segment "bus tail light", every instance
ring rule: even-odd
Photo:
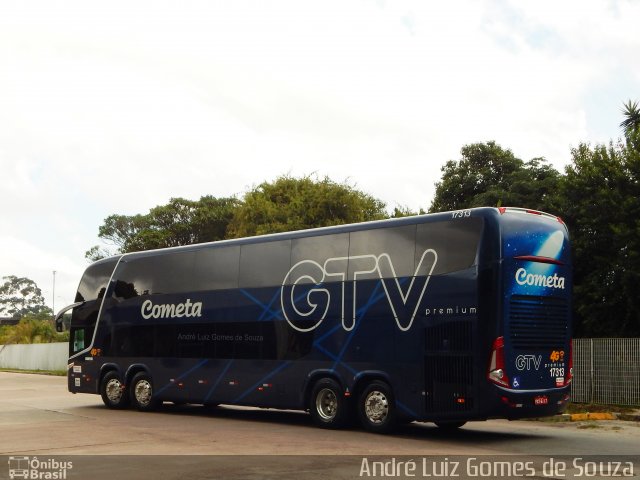
[[[573,375],[573,347],[572,338],[569,343],[569,363],[568,376],[569,382],[571,382]]]
[[[569,354],[568,367],[566,372],[565,373],[564,385],[562,386],[567,386],[572,382],[573,372],[573,353],[572,340],[570,340],[569,343]]]
[[[489,365],[487,378],[494,383],[502,386],[509,387],[509,380],[505,371],[504,348],[504,337],[499,337],[494,340]]]

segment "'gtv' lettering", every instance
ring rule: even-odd
[[[406,331],[411,327],[419,308],[430,278],[438,259],[437,252],[428,248],[422,255],[414,274],[405,290],[400,284],[390,257],[387,253],[331,258],[327,259],[323,265],[311,260],[303,260],[292,266],[284,278],[281,291],[281,305],[284,316],[291,327],[301,332],[312,331],[320,325],[327,315],[332,300],[329,288],[323,288],[323,283],[331,281],[340,282],[340,296],[341,318],[343,329],[349,331],[355,327],[357,310],[359,305],[357,293],[358,278],[373,274],[380,279],[387,299],[398,327],[402,331]],[[347,293],[351,294],[350,312],[346,313]],[[346,292],[347,284],[351,282],[351,292]],[[300,301],[302,296],[307,301]]]

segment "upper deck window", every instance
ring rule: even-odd
[[[104,297],[108,283],[118,259],[119,258],[115,257],[102,261],[94,263],[86,269],[81,281],[76,295],[75,302],[88,301],[99,299]]]

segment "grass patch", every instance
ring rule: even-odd
[[[553,415],[555,416],[541,417],[537,417],[525,418],[521,420],[530,421],[538,421],[552,423],[559,423],[564,422],[567,420],[561,416],[563,415]]]
[[[576,413],[604,413],[608,412],[629,413],[633,413],[636,409],[635,407],[615,405],[590,404],[580,403],[576,403],[570,402],[567,407],[565,413],[571,414]]]
[[[67,372],[66,370],[30,370],[8,369],[0,369],[0,372],[11,373],[35,374],[55,376],[66,376]]]
[[[580,429],[594,429],[603,428],[599,425],[594,423],[589,423],[587,424],[583,424],[578,426],[577,428]]]

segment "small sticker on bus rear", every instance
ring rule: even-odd
[[[74,365],[73,368],[73,373],[81,373],[82,371],[82,366],[80,365]]]

